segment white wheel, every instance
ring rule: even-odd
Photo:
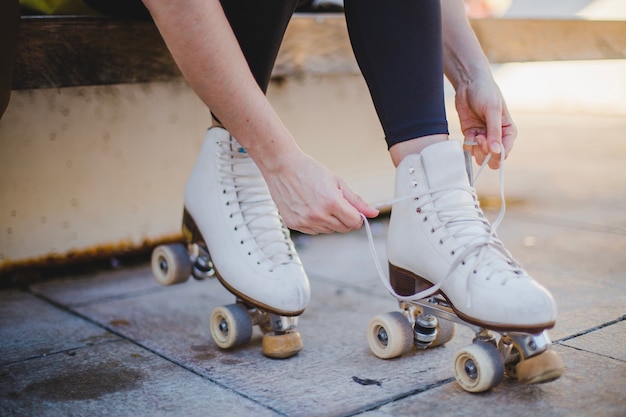
[[[210,319],[210,328],[212,337],[215,343],[222,349],[227,349],[248,343],[252,335],[253,325],[250,316],[246,307],[238,303],[215,308],[212,313]]]
[[[171,285],[184,282],[190,277],[192,265],[186,247],[181,244],[174,244],[170,245],[162,245],[155,248],[152,253],[151,262],[152,272],[156,280],[162,285]]]
[[[438,333],[436,338],[430,347],[435,347],[443,345],[448,342],[454,337],[455,333],[455,324],[452,322],[444,319],[438,318],[438,325],[437,329]]]
[[[504,372],[504,364],[496,347],[492,343],[478,342],[464,348],[457,353],[455,361],[455,376],[457,381],[463,389],[469,392],[481,392],[486,391],[499,384],[503,378]]]
[[[369,323],[368,328],[368,341],[371,351],[378,357],[382,359],[391,359],[402,355],[410,350],[413,344],[413,331],[409,322],[400,312],[392,312],[375,316]]]

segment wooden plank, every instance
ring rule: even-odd
[[[347,31],[345,19],[343,14],[321,14],[314,17],[303,15],[295,16],[291,21],[288,27],[274,68],[273,75],[278,76],[303,75],[307,73],[326,74],[359,73],[359,69],[353,54]]]
[[[619,59],[626,59],[626,21],[551,20],[543,19],[477,19],[470,22],[487,56],[492,63],[544,61]],[[358,72],[347,34],[343,16],[329,16],[321,15],[314,19],[302,17],[291,22],[286,34],[277,62],[274,74],[282,76],[299,75],[306,73],[335,73]]]
[[[23,89],[165,81],[180,78],[180,73],[153,23],[144,21],[96,18],[54,17],[24,17],[21,23],[13,85],[13,89]],[[483,19],[472,21],[473,28],[490,61],[495,63],[536,61],[626,59],[626,21],[547,20],[525,19]],[[325,74],[358,73],[342,14],[301,14],[294,17],[288,29],[275,67],[274,76],[297,76],[307,74]]]
[[[483,19],[472,21],[472,26],[489,60],[494,63],[540,61],[587,60],[614,59],[626,59],[626,21],[555,20],[519,19]]]
[[[150,82],[151,81],[166,81],[176,77],[180,77],[180,73],[155,26],[152,22],[129,20],[117,20],[97,18],[37,17],[22,19],[18,41],[18,49],[14,74],[13,89],[21,89]]]

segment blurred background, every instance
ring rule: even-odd
[[[47,266],[101,258],[117,267],[125,254],[147,252],[155,243],[179,239],[184,185],[210,121],[209,113],[182,79],[174,77],[165,81],[15,88],[0,123],[0,275],[5,282],[26,271],[44,274]],[[534,63],[523,57],[493,64],[493,71],[521,132],[516,149],[507,163],[507,200],[549,205],[549,197],[572,198],[572,204],[593,201],[593,195],[559,194],[558,187],[565,178],[545,178],[541,165],[558,164],[561,152],[576,152],[581,158],[581,167],[563,166],[563,176],[598,175],[599,186],[614,187],[615,201],[595,203],[622,203],[625,191],[621,161],[626,154],[622,139],[626,126],[626,33],[623,24],[610,44],[603,43],[602,28],[587,34],[592,43],[574,47],[566,40],[573,35],[587,37],[585,33],[568,33],[563,21],[626,21],[626,1],[614,0],[466,0],[468,15],[482,32],[478,38],[506,50],[542,50],[542,44],[521,44],[537,20],[553,22],[544,44],[567,45],[562,55]],[[367,89],[348,47],[340,1],[313,1],[293,19],[267,96],[304,149],[340,175],[369,202],[375,203],[392,198],[394,172]],[[452,138],[461,139],[453,103],[454,93],[448,84],[446,93]],[[523,24],[516,36],[500,37],[496,23],[515,19]],[[479,192],[487,198],[497,193],[497,175],[488,175],[479,183]],[[60,13],[74,15],[76,10],[39,10],[32,4],[21,12],[30,15]],[[594,56],[612,55],[622,59],[570,59],[579,48]],[[583,164],[584,159],[599,153],[610,160],[595,158],[592,166]],[[68,45],[72,55],[82,52]],[[15,75],[24,69],[16,64]],[[624,218],[615,221],[626,227]],[[40,78],[47,79],[44,67]]]

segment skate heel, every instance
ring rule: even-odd
[[[433,284],[421,277],[411,272],[395,266],[390,263],[389,266],[389,270],[390,284],[397,295],[404,296],[410,296],[426,290],[433,286]]]
[[[200,242],[204,243],[204,240],[193,218],[186,208],[184,208],[182,224],[182,231],[183,235],[188,243],[196,243]]]

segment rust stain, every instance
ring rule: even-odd
[[[183,242],[183,234],[179,233],[154,239],[145,239],[139,244],[128,241],[121,241],[117,243],[104,244],[66,252],[62,254],[53,254],[15,261],[8,259],[0,260],[0,284],[5,283],[10,276],[20,275],[24,277],[40,278],[45,275],[47,270],[108,260],[116,258],[139,256],[150,253],[154,247],[164,243]]]

